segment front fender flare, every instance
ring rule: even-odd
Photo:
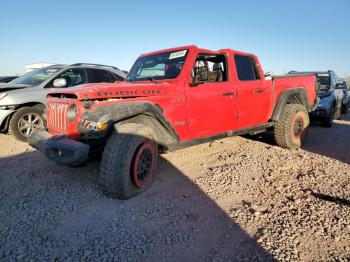
[[[101,138],[107,134],[114,124],[122,122],[136,122],[151,126],[151,127],[156,129],[158,141],[157,142],[163,145],[167,145],[175,143],[179,141],[179,137],[175,130],[170,123],[165,117],[159,107],[149,102],[143,101],[139,101],[135,102],[124,102],[116,104],[99,107],[84,114],[83,119],[86,120],[97,123],[97,122],[108,123],[108,129],[102,133],[91,132],[91,130],[83,126],[81,120],[78,126],[79,131],[85,139]]]

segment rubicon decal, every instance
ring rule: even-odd
[[[98,92],[97,95],[100,96],[113,96],[117,95],[124,96],[129,96],[146,95],[153,95],[160,94],[160,90],[118,90],[116,91],[110,91]]]

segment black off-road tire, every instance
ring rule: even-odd
[[[155,141],[155,135],[151,128],[135,123],[127,123],[119,126],[115,126],[115,130],[111,135],[107,142],[103,152],[100,167],[100,173],[98,178],[98,182],[103,192],[110,197],[122,199],[128,199],[141,193],[148,189],[155,179],[158,156],[158,147]],[[144,154],[139,150],[146,150],[148,162],[145,169],[149,170],[148,175],[144,176],[148,179],[141,180],[135,174],[139,167],[138,163],[142,163],[140,154]],[[152,160],[150,162],[149,158],[150,156]]]
[[[341,114],[347,114],[347,113],[349,109],[349,103],[348,103],[344,105],[342,105],[341,110]]]
[[[42,117],[43,111],[42,111],[37,108],[33,107],[23,107],[19,109],[11,116],[11,118],[9,124],[9,133],[15,137],[17,139],[26,142],[28,137],[21,133],[21,132],[19,128],[19,122],[22,118],[24,116],[30,114],[36,115],[40,117],[42,123],[42,127],[44,127],[44,121]]]
[[[297,104],[287,104],[284,108],[281,115],[280,119],[276,123],[274,127],[274,137],[277,144],[282,147],[292,149],[300,148],[304,139],[306,135],[307,130],[310,124],[309,115],[306,109],[303,105]]]
[[[333,106],[332,109],[330,110],[332,110],[328,116],[322,120],[321,125],[322,123],[322,126],[330,128],[333,126],[335,113],[335,109]]]

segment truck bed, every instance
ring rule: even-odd
[[[316,98],[316,94],[315,90],[317,90],[316,81],[316,76],[312,74],[306,74],[304,75],[286,75],[274,76],[273,75],[272,80],[274,84],[274,104],[276,103],[282,91],[286,89],[297,88],[304,88],[308,97],[309,102],[308,100],[310,106],[314,105],[315,100]]]

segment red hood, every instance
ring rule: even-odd
[[[48,94],[48,97],[57,97],[61,94],[68,94],[75,95],[80,100],[95,99],[114,98],[133,97],[154,96],[164,94],[166,93],[166,87],[171,84],[167,82],[155,83],[137,83],[133,84],[129,82],[120,82],[118,83],[93,83],[80,85],[67,89],[61,89],[54,92]]]

